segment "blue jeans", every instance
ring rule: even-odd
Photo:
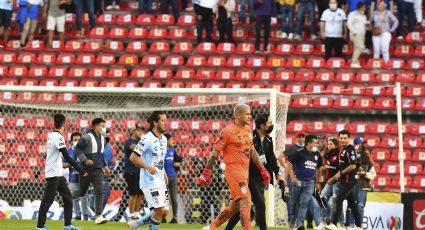
[[[335,210],[334,202],[333,197],[336,197],[340,190],[340,183],[339,182],[332,184],[333,185],[326,184],[321,193],[322,196],[325,197],[328,202],[328,208],[326,209],[321,208],[321,215],[323,220],[327,219],[330,220],[332,219],[333,213]],[[339,219],[339,223],[343,223],[344,221],[344,216],[342,213]]]
[[[287,207],[288,219],[288,223],[291,220],[293,211],[291,210],[293,210],[292,205],[293,202],[291,201],[293,200],[292,189],[293,188],[292,183],[289,177],[288,178],[287,183],[289,196],[290,198],[289,197],[289,201],[286,205]],[[294,218],[295,220],[295,217]]]
[[[74,0],[73,3],[75,7],[76,15],[76,24],[77,30],[81,30],[82,28],[82,24],[83,10],[84,6],[89,16],[90,28],[94,28],[96,26],[95,22],[94,9],[94,0]]]
[[[299,183],[298,185],[293,187],[293,194],[294,202],[299,205],[298,210],[298,211],[296,219],[296,227],[302,226],[304,225],[304,221],[307,213],[308,205],[312,197],[313,192],[315,183],[314,180],[310,180],[312,181],[298,181]]]
[[[108,179],[108,177],[104,176],[103,189],[103,201],[102,199],[103,209],[104,209],[109,198],[110,194],[110,189]]]
[[[178,1],[179,0],[160,0],[161,12],[163,14],[168,14],[169,12],[169,6],[171,6],[173,13],[173,14],[175,21],[177,21],[179,16]]]
[[[282,15],[282,26],[281,31],[287,33],[292,33],[294,32],[293,23],[293,18],[294,10],[293,6],[288,5],[284,5],[281,7]]]
[[[404,0],[400,0],[399,3],[398,8],[399,12],[398,17],[399,25],[397,29],[397,34],[398,36],[402,36],[403,34],[403,21],[405,16],[407,16],[408,24],[408,32],[410,32],[414,31],[415,25],[416,17],[414,9],[414,5],[413,3],[405,2]]]
[[[307,212],[308,212],[311,217],[312,215],[314,222],[315,220],[316,226],[320,225],[321,221],[320,214],[320,209],[319,205],[315,199],[310,199],[310,201],[308,203],[308,207]]]
[[[152,12],[152,0],[139,0],[139,7],[138,12],[139,16],[141,14],[147,13],[145,14],[151,14]]]
[[[253,0],[241,0],[240,7],[239,18],[245,18],[246,16],[245,7],[248,2],[248,4],[249,10],[248,8],[249,13],[249,17],[254,17],[254,11]]]
[[[81,217],[81,215],[88,215],[89,213],[88,198],[88,194],[86,193],[87,194],[83,197],[77,197],[72,199],[73,206],[73,210],[76,217]],[[77,194],[79,190],[79,183],[69,183],[69,187],[71,192],[71,194]],[[81,207],[80,204],[80,200],[81,202]]]
[[[309,15],[310,21],[310,34],[313,35],[315,34],[315,25],[314,10],[314,6],[313,2],[300,2],[298,8],[297,25],[297,29],[296,33],[299,35],[303,34],[302,33],[302,27],[304,23],[304,18],[305,16],[304,11],[307,10]]]
[[[357,203],[361,222],[363,222],[364,213],[364,209],[366,201],[366,197],[367,193],[368,192],[360,190],[362,189],[358,185],[355,191],[357,198]],[[347,208],[346,217],[346,222],[350,225],[354,225],[355,223],[352,211],[350,208]]]

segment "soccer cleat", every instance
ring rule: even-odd
[[[95,218],[95,224],[104,224],[108,222],[108,220],[101,215],[100,215],[96,217]]]
[[[327,225],[325,228],[325,229],[330,230],[337,230],[338,229],[337,226],[333,225],[335,224],[329,224],[331,225]]]
[[[173,224],[177,224],[177,222],[176,218],[172,218],[170,222],[168,223]]]
[[[80,228],[72,225],[67,225],[69,226],[64,226],[64,230],[80,230]]]
[[[318,230],[322,230],[326,229],[325,226],[326,228],[326,224],[323,222],[322,222],[319,224],[320,225],[313,229]]]
[[[306,228],[302,225],[300,226],[299,226],[293,229],[296,230],[303,230]]]
[[[209,225],[204,227],[203,226],[202,230],[210,230],[210,226]]]
[[[137,225],[136,221],[131,221],[127,222],[127,225],[129,229],[133,230],[137,230],[138,229],[138,225]]]

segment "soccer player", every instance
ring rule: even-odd
[[[134,230],[142,225],[149,224],[149,230],[157,230],[163,217],[167,214],[169,206],[168,194],[167,187],[168,179],[165,173],[164,165],[164,161],[167,149],[167,139],[163,134],[167,129],[167,118],[165,112],[161,111],[154,111],[148,119],[149,125],[149,130],[147,134],[143,136],[132,152],[130,159],[135,166],[140,168],[140,178],[139,185],[143,193],[151,211],[145,214],[143,217],[136,221],[129,221],[127,224],[129,228]]]
[[[339,133],[339,137],[341,142],[342,148],[339,158],[339,171],[326,183],[332,184],[338,181],[341,181],[341,186],[340,191],[336,198],[335,211],[333,214],[332,223],[331,225],[326,226],[326,229],[335,230],[337,229],[336,225],[338,221],[342,211],[342,205],[344,200],[347,199],[348,207],[351,208],[355,221],[356,229],[361,227],[361,221],[357,203],[356,198],[355,192],[357,184],[357,179],[355,178],[357,174],[357,159],[355,147],[349,143],[350,133],[346,130],[341,130]]]
[[[45,175],[46,181],[45,188],[39,210],[37,226],[36,230],[46,230],[45,224],[47,213],[54,200],[57,190],[63,199],[64,207],[64,230],[79,230],[79,228],[71,225],[72,213],[73,206],[72,203],[72,196],[67,184],[67,182],[63,174],[63,168],[61,154],[79,173],[85,177],[88,175],[86,171],[79,166],[73,159],[69,157],[66,147],[65,141],[63,134],[65,127],[65,123],[66,117],[62,114],[54,114],[54,123],[55,131],[48,133],[47,148],[47,154],[45,164]]]
[[[243,230],[251,229],[250,210],[251,212],[251,195],[248,186],[249,165],[252,161],[259,170],[262,178],[265,185],[268,185],[270,181],[270,175],[259,159],[258,154],[253,145],[252,136],[252,130],[249,128],[251,120],[251,111],[249,106],[245,104],[237,104],[234,109],[234,113],[235,121],[223,129],[220,134],[219,138],[213,147],[210,157],[204,170],[200,177],[198,178],[198,182],[201,186],[205,186],[211,182],[211,170],[217,159],[219,153],[222,153],[226,164],[225,177],[230,189],[231,202],[209,226],[202,228],[205,230],[215,230],[235,214],[240,213],[240,220]]]

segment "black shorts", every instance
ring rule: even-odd
[[[11,24],[12,12],[12,10],[10,10],[0,9],[0,21],[1,19],[0,26],[1,26],[7,29],[10,28]]]
[[[140,174],[136,173],[127,173],[127,171],[124,175],[125,180],[127,184],[127,191],[128,191],[130,196],[139,195],[143,194],[142,190],[140,188],[139,184]]]

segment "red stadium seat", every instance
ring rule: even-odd
[[[10,122],[11,126],[16,127],[21,127],[19,128],[26,127],[30,124],[29,123],[28,119],[24,116],[14,116],[11,120]]]
[[[123,81],[120,83],[120,87],[125,88],[137,88],[138,86],[138,82],[134,80],[125,80],[127,81]]]
[[[425,67],[425,61],[422,59],[409,59],[407,63],[407,69],[416,70],[423,70]]]
[[[212,67],[218,67],[225,66],[226,62],[226,58],[222,56],[213,56],[209,57],[207,62],[207,66]]]
[[[56,40],[53,40],[51,46],[47,48],[50,51],[57,52],[61,52],[64,48],[64,43]]]
[[[70,93],[63,93],[59,94],[57,101],[64,104],[71,104],[76,103],[77,99],[77,98],[76,94]]]
[[[396,45],[395,52],[395,56],[410,56],[414,51],[414,50],[413,46],[409,45],[398,45],[397,47]]]
[[[137,28],[131,28],[129,32],[128,37],[131,39],[142,39],[146,38],[148,33],[147,29],[143,28],[135,27]],[[136,42],[138,41],[134,41],[132,42]],[[139,40],[138,42],[140,42]]]
[[[34,40],[27,42],[27,43],[25,47],[25,50],[30,51],[41,51],[45,49],[44,42],[39,40]]]
[[[306,122],[298,120],[292,120],[294,121],[290,121],[287,126],[287,132],[294,133],[302,132],[306,132],[308,127],[307,126]]]
[[[331,69],[340,68],[345,68],[345,59],[341,58],[330,58],[328,59],[326,64],[328,68],[333,68]]]
[[[67,76],[68,75],[68,71],[66,67],[64,66],[54,66],[50,68],[48,75],[50,77],[62,78]]]
[[[168,39],[177,40],[183,40],[187,38],[187,31],[185,29],[179,28],[171,28],[168,33]]]
[[[246,59],[244,57],[240,56],[232,56],[228,58],[227,62],[227,66],[230,67],[244,67],[246,64]]]
[[[375,81],[380,82],[393,82],[395,81],[395,77],[394,73],[390,72],[379,72],[376,76],[376,77]]]
[[[86,65],[94,64],[95,62],[95,56],[94,54],[90,54],[82,53],[83,54],[79,54],[76,60],[75,64],[88,64]]]
[[[214,43],[208,42],[203,42],[201,43],[197,46],[196,51],[197,53],[206,54],[211,53],[215,53],[216,49],[216,47]]]
[[[245,87],[244,83],[231,81],[232,82],[228,82],[226,85],[226,88],[232,88],[236,89],[245,88]]]
[[[246,64],[247,67],[256,68],[261,68],[265,66],[266,62],[265,58],[264,57],[254,56],[253,57],[249,57]]]
[[[421,162],[423,164],[425,161],[425,150],[421,149],[417,149],[417,151],[416,149],[412,155],[412,158],[408,160],[410,160],[416,162]]]
[[[99,84],[98,81],[94,80],[84,80],[80,82],[80,87],[98,87]]]
[[[349,84],[347,88],[343,93],[349,95],[359,95],[359,96],[363,95],[367,95],[366,92],[365,86],[362,84]]]
[[[399,176],[395,176],[391,181],[391,184],[388,186],[395,188],[399,188],[400,186],[400,178]],[[411,176],[407,176],[407,174],[404,178],[404,186],[406,187],[410,187],[412,185],[412,181],[413,181]]]
[[[375,122],[370,125],[369,133],[374,134],[386,134],[390,132],[390,124],[386,122]]]
[[[58,55],[56,62],[58,64],[68,64],[66,65],[74,64],[76,59],[76,56],[74,54],[70,53],[62,53]]]
[[[388,149],[384,149],[376,148],[372,150],[371,155],[373,161],[388,161],[390,158],[390,154],[391,154],[389,150]]]
[[[416,46],[414,54],[417,56],[421,56],[421,57],[425,56],[425,45],[420,45]]]
[[[356,99],[353,108],[356,109],[365,109],[363,110],[372,109],[373,107],[375,102],[374,101],[372,98],[361,97]]]
[[[385,162],[381,168],[380,173],[385,174],[398,174],[399,172],[399,166],[398,162]]]
[[[122,129],[123,129],[127,130],[132,129],[137,125],[139,124],[140,120],[139,118],[123,118],[120,123],[119,127]]]
[[[308,84],[306,90],[306,92],[310,92],[319,93],[325,90],[325,88],[324,84],[314,83],[310,84]]]
[[[128,139],[129,134],[126,132],[117,132],[113,131],[115,132],[111,132],[110,137],[111,143],[122,143],[126,141],[126,139]]]
[[[324,58],[318,57],[312,57],[308,59],[306,66],[308,68],[324,68],[326,65],[326,60],[325,62]]]
[[[17,79],[11,78],[5,78],[0,80],[0,85],[11,85],[15,86],[19,85]]]
[[[116,16],[112,14],[103,14],[99,16],[96,22],[99,24],[104,25],[111,25],[116,23]]]
[[[300,44],[298,44],[295,51],[295,54],[304,55],[310,55],[314,53],[315,49],[313,45],[312,44],[308,44],[302,43]]]
[[[170,51],[170,48],[168,43],[166,42],[162,42],[162,41],[160,42],[153,42],[151,45],[149,52],[160,53],[166,53]]]
[[[246,41],[248,39],[249,35],[248,31],[245,30],[241,28],[237,28],[233,30],[233,37],[235,40],[242,41]]]
[[[189,146],[191,145],[187,146],[183,149],[181,157],[206,157],[207,155],[203,152],[201,148],[197,146]],[[184,142],[187,143],[189,142]]]
[[[4,49],[9,50],[21,50],[20,41],[18,40],[11,40],[6,44],[6,48]]]
[[[156,69],[155,69],[153,74],[152,77],[152,78],[157,79],[171,79],[173,77],[173,73],[171,69],[165,68],[158,68]]]
[[[135,65],[139,64],[138,57],[136,54],[122,54],[124,55],[120,56],[118,63],[120,65]]]
[[[141,53],[146,52],[147,48],[146,47],[146,43],[139,41],[131,41],[130,43],[129,41],[126,51],[130,53]]]
[[[328,127],[328,132],[333,133],[337,133],[341,131],[342,130],[348,130],[349,128],[349,127],[348,123],[340,121],[334,121],[333,123],[332,121]]]
[[[425,189],[425,176],[416,176],[414,181],[413,179],[412,185],[410,185],[414,188]]]
[[[160,56],[155,54],[156,55],[147,54],[149,55],[145,55],[142,60],[141,64],[147,66],[157,66],[161,64],[161,58]]]
[[[100,41],[90,41],[86,43],[83,49],[83,51],[88,52],[101,52],[103,50],[102,46],[103,48],[103,43]]]
[[[263,83],[259,82],[249,82],[246,86],[246,88],[253,88],[258,89],[265,88],[265,85]]]
[[[200,69],[196,72],[195,79],[200,80],[210,80],[215,78],[215,74],[214,70],[210,69]],[[195,60],[192,61],[195,62]],[[189,59],[190,61],[190,58]],[[204,60],[205,62],[205,59]]]
[[[405,63],[404,59],[391,59],[388,61],[387,68],[392,69],[404,69],[405,67]]]
[[[415,109],[420,110],[425,110],[425,99],[421,99],[417,100]]]
[[[286,92],[291,93],[298,93],[305,92],[305,86],[303,84],[299,83],[291,83],[293,84],[288,84],[286,88]]]
[[[395,103],[393,98],[389,98],[381,97],[377,99],[375,103],[375,109],[386,110],[390,110],[395,109]]]
[[[393,151],[392,150],[391,156],[389,160],[391,161],[398,162],[399,160],[399,151],[398,149]],[[404,149],[402,157],[404,158],[402,159],[410,159],[411,157],[411,151],[406,149]]]
[[[110,53],[103,53],[98,55],[96,60],[96,64],[107,65],[111,65],[115,64],[115,55]]]
[[[204,130],[204,121],[200,119],[189,119],[187,122],[187,126],[186,128],[191,131],[200,130]]]
[[[414,149],[419,148],[422,146],[422,139],[420,137],[414,136],[406,136],[404,139],[403,143],[405,144],[403,145],[407,147],[405,148],[410,148]]]
[[[385,64],[383,59],[368,59],[366,66],[366,68],[373,69],[380,69],[385,67]]]
[[[186,95],[176,95],[178,96],[173,96],[172,101],[171,99],[171,104],[176,106],[187,105],[190,103],[190,97]]]
[[[416,43],[414,42],[419,43],[420,43],[424,41],[425,39],[425,35],[422,34],[424,33],[418,32],[411,32],[407,34],[406,40],[407,42]]]
[[[244,81],[249,81],[254,79],[255,75],[254,71],[249,69],[241,69],[237,71],[236,75],[235,80]]]
[[[73,52],[78,52],[82,51],[84,47],[84,43],[82,41],[74,40],[70,40],[72,41],[67,41],[64,48],[64,51]]]
[[[11,77],[20,77],[27,76],[28,74],[28,70],[26,66],[11,66],[9,70],[9,74],[7,74]]]
[[[116,39],[123,39],[128,37],[129,32],[127,28],[112,28],[109,33],[109,38]]]
[[[175,130],[179,131],[182,130],[186,130],[186,126],[185,122],[182,121],[182,120],[175,118],[171,118],[169,119],[168,120],[168,129],[171,130]]]
[[[180,42],[176,43],[174,47],[172,52],[175,53],[191,53],[193,51],[193,47],[191,43],[187,42]]]
[[[25,64],[34,63],[36,60],[36,55],[34,53],[30,53],[24,52],[26,53],[20,53],[17,59],[17,63],[21,63]]]
[[[135,24],[136,20],[136,17],[132,14],[122,14],[118,16],[117,20],[117,24],[122,25],[131,25]]]
[[[59,85],[62,87],[78,87],[78,81],[73,79],[72,80],[70,79],[65,79],[59,82],[61,83]]]
[[[408,71],[404,72],[400,72],[397,74],[396,81],[399,82],[404,82],[402,83],[406,82],[407,83],[414,82],[416,77],[414,73],[410,72],[406,72]]]
[[[211,97],[209,96],[203,95],[199,95],[201,96],[193,96],[190,103],[192,104],[190,105],[209,104],[211,103]]]
[[[279,70],[275,75],[275,80],[280,81],[293,81],[295,73],[291,70]]]
[[[353,72],[349,71],[338,71],[338,72],[335,79],[338,82],[350,82],[350,83],[354,81],[355,76]]]
[[[327,70],[323,71],[319,71],[316,75],[315,78],[315,81],[324,82],[330,82],[334,81],[335,76],[333,72],[332,71],[328,71]]]
[[[350,133],[357,134],[363,134],[368,133],[369,129],[369,124],[366,122],[352,122],[350,126]]]
[[[283,68],[285,65],[285,59],[283,57],[275,56],[271,56],[273,57],[269,57],[267,60],[266,66],[272,68]]]
[[[114,88],[119,87],[119,83],[117,81],[113,80],[102,80],[100,83],[100,87],[105,87]]]
[[[176,132],[174,136],[175,142],[179,144],[188,144],[193,143],[194,140],[193,135],[191,132],[179,131],[181,132]]]
[[[412,128],[411,131],[412,134],[419,135],[424,135],[425,133],[425,123],[415,123]]]
[[[391,183],[391,178],[390,176],[378,175],[375,179],[371,181],[372,184],[377,187],[383,188],[388,187]]]
[[[300,82],[310,82],[314,80],[315,74],[313,71],[309,70],[298,70],[295,77],[295,81]]]
[[[222,82],[211,81],[210,83],[209,81],[205,87],[208,88],[224,88],[224,83]]]
[[[403,122],[402,125],[402,130],[404,134],[406,134],[410,133],[410,124],[405,122]],[[398,134],[398,127],[397,123],[395,123],[391,125],[390,132],[392,134]]]
[[[155,16],[152,14],[142,14],[138,16],[136,20],[136,24],[139,25],[150,26],[154,25],[155,21]]]
[[[108,72],[107,68],[103,67],[93,67],[89,69],[89,76],[95,77],[98,78],[106,77],[108,73]]]
[[[327,122],[325,121],[310,121],[307,128],[307,132],[312,133],[326,133],[328,131],[327,126]]]
[[[185,88],[185,84],[181,81],[168,81],[166,84],[165,88]]]
[[[217,47],[216,52],[219,54],[231,54],[235,53],[235,45],[232,43],[219,43],[219,45]]]
[[[88,71],[85,67],[79,66],[75,66],[71,67],[68,73],[68,77],[77,78],[83,77],[87,76]]]
[[[14,53],[7,52],[4,52],[0,53],[0,63],[15,63],[16,61],[16,54]]]
[[[352,108],[354,103],[353,104],[353,99],[348,97],[338,97],[334,102],[333,108],[341,109],[345,109]]]
[[[131,73],[129,77],[132,78],[149,78],[150,76],[150,72],[148,68],[133,68]]]
[[[52,104],[56,102],[57,101],[57,97],[56,94],[50,93],[42,93],[38,95],[37,100],[40,103]]]
[[[402,109],[405,110],[411,110],[415,109],[415,100],[411,98],[403,98],[402,101]]]
[[[194,143],[197,144],[210,144],[215,142],[215,138],[213,134],[207,133],[200,133],[195,136]]]
[[[368,142],[365,144],[367,148],[375,148],[380,147],[381,140],[380,139],[378,136],[365,136],[364,139],[365,140]]]
[[[175,75],[175,79],[194,79],[195,77],[195,70],[194,70],[190,68],[181,68],[179,69],[178,69]]]
[[[206,58],[203,56],[191,55],[193,56],[190,56],[186,64],[186,66],[193,67],[201,67],[206,66]]]
[[[180,26],[194,26],[196,23],[196,19],[194,15],[180,15],[177,21],[177,25]]]
[[[48,71],[46,67],[44,66],[32,66],[29,71],[28,74],[29,77],[42,77],[47,75]],[[0,73],[1,75],[1,71],[0,69]]]
[[[184,64],[184,60],[183,56],[177,55],[171,55],[167,56],[164,62],[164,65],[167,66],[183,66]]]
[[[175,22],[174,16],[172,15],[165,14],[161,14],[159,15],[158,15],[156,19],[155,24],[161,26],[170,26],[174,24]]]
[[[40,53],[37,58],[36,63],[41,64],[52,64],[56,63],[56,55],[52,53]]]
[[[375,81],[375,77],[374,73],[366,71],[361,71],[357,73],[354,81],[357,82],[367,82],[367,83]]]
[[[369,89],[366,89],[365,95],[372,96],[381,96],[385,95],[385,88],[380,85],[372,85],[367,88]]]
[[[311,108],[313,105],[313,101],[311,97],[302,96],[299,96],[295,97],[291,106],[291,107],[296,108]]]
[[[235,74],[233,70],[225,69],[219,69],[216,74],[214,79],[217,80],[229,80],[234,79]]]
[[[127,69],[123,67],[114,67],[110,69],[109,68],[108,77],[113,78],[126,78],[128,74]]]
[[[162,86],[160,81],[150,80],[146,81],[145,81],[142,86],[144,88],[161,88]]]
[[[94,27],[96,28],[92,28],[90,32],[90,37],[93,38],[106,38],[108,36],[109,32],[107,28],[101,27]]]
[[[394,136],[386,136],[382,139],[381,143],[381,147],[386,148],[393,148],[397,147],[398,143],[398,138]]]
[[[237,46],[236,53],[239,54],[253,54],[255,50],[254,44],[250,43],[239,43]]]
[[[286,64],[288,68],[301,68],[305,66],[305,59],[302,57],[290,57],[287,62],[287,64]]]
[[[328,84],[327,89],[326,87],[326,91],[330,93],[330,94],[334,94],[338,95],[343,93],[343,91],[345,88],[345,86],[341,84]]]
[[[274,80],[274,71],[267,69],[262,69],[258,71],[257,72],[255,76],[254,80],[265,81],[270,81]]]
[[[37,81],[38,80],[25,78],[21,80],[20,83],[21,86],[38,86],[39,84],[39,82]]]
[[[294,48],[293,44],[289,44],[281,43],[276,47],[275,52],[276,54],[281,55],[289,55],[294,54]]]

